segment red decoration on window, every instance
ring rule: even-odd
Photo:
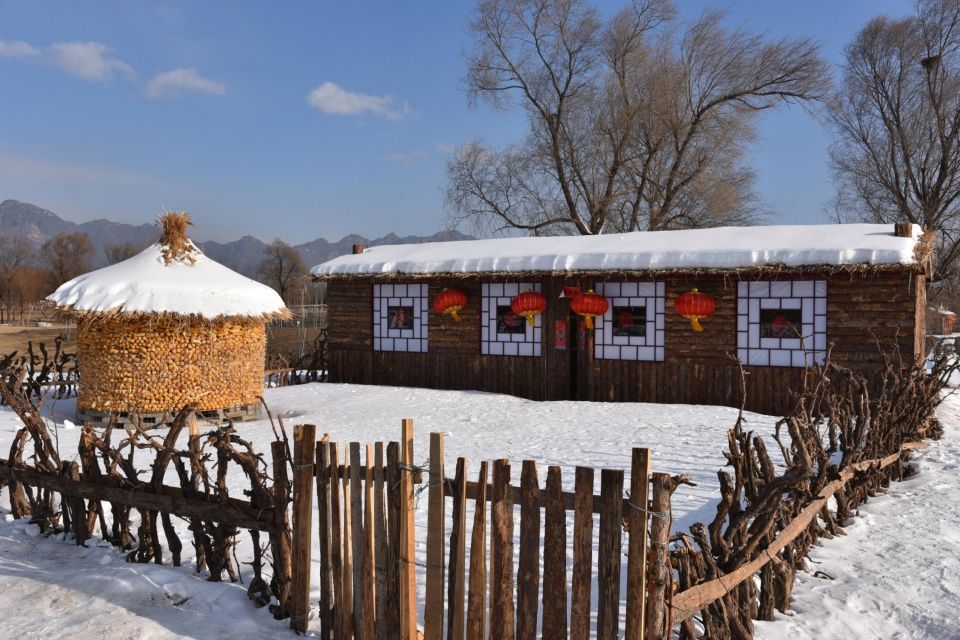
[[[787,333],[791,326],[789,318],[782,314],[778,314],[771,320],[771,327],[774,333],[778,336],[782,336]]]
[[[679,295],[676,300],[675,305],[676,310],[682,317],[691,321],[692,328],[696,332],[702,332],[703,328],[699,321],[709,317],[713,314],[716,308],[716,303],[713,296],[700,292],[695,288],[690,291]]]
[[[434,298],[433,305],[433,309],[438,313],[448,314],[458,323],[461,319],[458,312],[467,304],[467,296],[463,291],[456,289],[445,289]]]
[[[545,296],[541,293],[534,291],[525,291],[511,298],[511,310],[517,315],[524,317],[530,325],[534,325],[536,316],[544,312],[547,306],[547,301]]]
[[[575,313],[585,318],[585,324],[588,329],[594,329],[593,316],[601,316],[609,309],[609,303],[605,297],[590,290],[575,297],[571,301],[571,310]]]

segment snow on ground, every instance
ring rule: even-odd
[[[761,640],[840,638],[906,640],[948,640],[960,638],[957,610],[960,605],[960,405],[960,397],[952,396],[940,407],[939,416],[945,430],[944,437],[916,459],[920,474],[900,483],[893,483],[889,491],[864,503],[844,535],[811,550],[810,573],[799,573],[794,592],[793,616],[777,615],[776,621],[756,623],[756,639]],[[813,576],[819,570],[834,579]]]
[[[676,523],[682,527],[710,516],[717,493],[716,471],[722,464],[727,431],[735,422],[737,411],[727,407],[612,403],[538,402],[489,393],[320,383],[266,390],[266,399],[274,415],[283,415],[288,430],[296,423],[312,423],[344,447],[344,443],[399,440],[401,418],[414,418],[416,463],[427,463],[430,431],[444,431],[448,475],[452,475],[457,456],[467,457],[471,479],[476,477],[480,461],[506,457],[513,461],[512,482],[519,483],[521,460],[536,459],[543,483],[549,464],[562,466],[565,486],[572,491],[575,465],[629,469],[632,447],[650,446],[654,470],[691,474],[698,487],[682,487],[675,496]],[[185,522],[174,519],[184,544],[185,567],[178,570],[123,563],[119,555],[110,563],[133,578],[129,591],[96,601],[100,607],[113,600],[117,606],[168,622],[171,636],[209,637],[206,621],[186,605],[176,609],[163,594],[163,583],[192,579],[190,565],[194,559]],[[81,576],[85,570],[92,576],[101,570],[98,557],[80,558],[70,541],[47,541],[25,556],[44,577],[29,578],[30,571],[16,571],[18,590],[33,589],[15,629],[27,636],[39,637],[44,628],[32,622],[30,613],[57,607],[53,600],[41,597],[61,565]],[[81,431],[64,422],[73,418],[74,403],[71,399],[46,408],[57,424],[58,447],[65,459],[73,457]],[[233,588],[218,599],[204,592],[205,602],[222,603],[222,618],[271,620],[268,612],[252,608],[241,589]],[[239,435],[255,442],[257,451],[268,452],[273,433],[267,421],[238,424]],[[0,451],[7,451],[20,422],[10,410],[0,409]],[[0,549],[8,543],[14,551],[26,542],[23,527],[0,522]],[[21,562],[21,553],[0,554],[0,615],[9,604],[4,604],[4,588],[11,580],[7,565]],[[425,493],[417,506],[417,556],[424,557],[427,501]],[[748,428],[771,433],[773,417],[748,413]],[[235,468],[229,482],[234,496],[247,486]],[[241,561],[250,557],[249,536],[242,534],[238,552]],[[319,597],[319,563],[314,553],[314,600]],[[422,612],[424,580],[417,578]],[[472,503],[468,503],[467,523],[473,523]],[[600,472],[596,473],[595,493],[599,493]],[[163,578],[150,578],[153,571],[163,572]],[[5,491],[0,506],[9,505]],[[190,622],[171,621],[195,619],[195,630]],[[214,589],[231,589],[218,584]]]
[[[457,455],[468,458],[470,475],[474,478],[481,460],[510,457],[514,482],[519,482],[520,460],[537,460],[542,481],[550,464],[561,465],[566,487],[572,487],[574,465],[629,469],[631,447],[650,446],[654,471],[691,474],[698,487],[682,487],[674,497],[676,529],[711,517],[717,495],[716,470],[722,465],[726,434],[736,418],[736,410],[723,407],[619,403],[534,402],[497,394],[351,385],[316,384],[267,390],[266,396],[273,413],[284,415],[287,426],[308,421],[340,443],[399,439],[401,417],[415,420],[415,460],[427,461],[429,431],[446,432],[446,462],[451,475]],[[922,475],[893,489],[899,499],[879,497],[866,504],[847,535],[815,551],[816,567],[838,578],[832,582],[801,575],[797,589],[796,616],[758,626],[762,638],[953,638],[946,614],[960,602],[960,577],[960,514],[955,513],[960,491],[953,489],[960,443],[960,401],[950,400],[943,414],[947,437],[921,459]],[[98,638],[255,638],[286,628],[286,622],[274,622],[268,613],[249,604],[241,585],[210,584],[195,576],[185,523],[177,524],[184,542],[185,567],[127,564],[119,553],[105,547],[77,548],[71,541],[37,536],[34,526],[0,520],[0,615],[5,636],[37,638],[96,628]],[[80,431],[63,422],[74,412],[73,401],[61,401],[47,410],[56,419],[60,451],[69,459],[75,451]],[[259,450],[267,451],[273,433],[266,421],[239,425],[240,434],[255,441]],[[0,451],[6,451],[19,422],[9,410],[0,409]],[[769,437],[775,418],[747,413],[747,428]],[[426,499],[418,504],[417,552],[422,555],[425,536]],[[230,479],[232,491],[238,495],[243,483],[237,474]],[[246,534],[238,553],[242,562],[250,551]],[[853,620],[822,629],[842,614]],[[899,637],[886,632],[902,627],[907,630]],[[314,561],[314,585],[318,584],[318,563]],[[8,505],[5,491],[0,507]]]

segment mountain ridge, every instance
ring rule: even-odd
[[[60,233],[83,232],[88,234],[96,249],[95,266],[104,266],[107,262],[104,250],[105,245],[131,243],[139,247],[155,241],[160,235],[160,228],[153,224],[133,225],[102,218],[81,223],[65,220],[52,211],[32,204],[11,199],[0,201],[0,234],[25,237],[37,247],[50,238]],[[354,243],[368,246],[404,244],[473,239],[457,230],[439,231],[429,236],[412,235],[404,236],[391,232],[378,238],[369,239],[357,234],[349,234],[334,242],[321,237],[293,246],[303,258],[308,268],[338,256],[351,253]],[[269,243],[248,233],[230,242],[205,241],[197,243],[209,257],[249,277],[256,277],[259,264]]]

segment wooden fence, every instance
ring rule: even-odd
[[[301,634],[310,627],[312,553],[319,550],[318,616],[311,630],[326,640],[442,640],[601,638],[665,640],[675,627],[747,583],[823,513],[827,499],[850,482],[889,468],[922,444],[906,443],[895,454],[851,464],[812,498],[748,564],[674,594],[672,586],[670,496],[679,478],[650,473],[649,450],[634,448],[628,492],[624,470],[600,470],[600,495],[594,495],[595,469],[576,467],[572,492],[563,490],[562,469],[551,465],[541,488],[536,462],[524,460],[516,486],[509,460],[482,462],[471,472],[466,459],[458,457],[451,476],[447,474],[443,434],[431,433],[429,463],[425,470],[413,464],[413,421],[404,420],[400,442],[346,445],[318,440],[314,425],[295,426],[292,456],[282,439],[271,443],[273,486],[268,489],[254,482],[251,502],[161,484],[167,456],[163,458],[151,482],[136,485],[98,476],[81,451],[83,474],[75,462],[63,461],[59,472],[0,459],[0,486],[7,483],[13,496],[18,486],[59,493],[63,525],[81,544],[104,513],[100,500],[113,506],[114,531],[129,519],[130,508],[153,521],[152,545],[159,545],[156,516],[177,515],[210,530],[225,527],[268,533],[272,544],[274,613]],[[416,506],[427,500],[425,545],[416,546]],[[165,520],[163,530],[178,565],[179,544]],[[173,453],[174,433],[163,449]],[[144,561],[162,561],[158,551]],[[35,518],[54,511],[36,510]]]
[[[291,627],[303,633],[307,629],[310,607],[313,483],[316,488],[320,570],[318,630],[322,639],[416,640],[420,626],[424,640],[502,638],[644,638],[646,595],[648,449],[634,449],[628,497],[624,498],[625,471],[605,469],[600,472],[600,495],[594,495],[595,469],[577,466],[573,492],[564,491],[561,469],[551,465],[541,488],[535,461],[522,461],[519,486],[512,484],[512,464],[506,459],[483,462],[471,471],[465,458],[458,458],[451,477],[446,471],[443,434],[431,433],[428,469],[417,468],[413,461],[413,424],[405,419],[400,442],[342,446],[329,441],[314,442],[310,433],[297,426],[294,440],[292,593],[290,603]],[[418,556],[415,541],[416,503],[427,499],[425,550]],[[423,617],[418,619],[418,577],[424,586]],[[427,471],[426,481],[417,488],[420,472]],[[597,610],[591,605],[595,578]],[[599,525],[594,531],[594,514],[599,514]],[[446,529],[448,507],[452,526]],[[595,547],[597,575],[593,573]],[[568,572],[568,555],[574,559]]]

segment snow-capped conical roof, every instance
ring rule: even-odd
[[[208,258],[186,235],[186,226],[191,224],[185,213],[168,213],[162,217],[163,234],[159,241],[132,258],[77,277],[63,284],[47,298],[63,310],[76,315],[93,314],[142,316],[151,315],[193,316],[209,320],[248,318],[265,320],[288,316],[289,312],[279,295],[272,288],[248,278]]]

